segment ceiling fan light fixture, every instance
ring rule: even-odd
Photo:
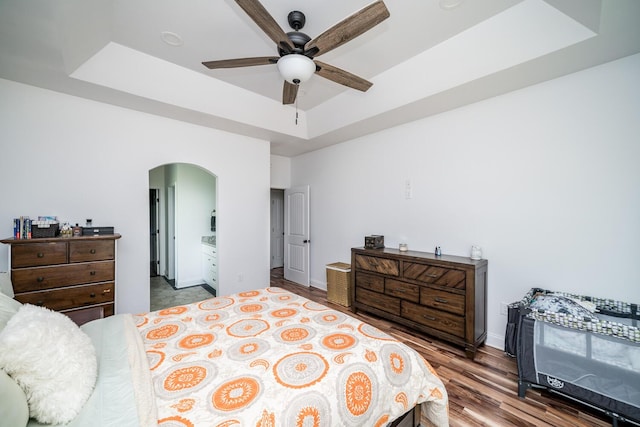
[[[283,78],[290,83],[297,85],[306,81],[316,72],[316,66],[312,59],[306,56],[299,54],[289,54],[281,57],[277,63],[278,70]]]

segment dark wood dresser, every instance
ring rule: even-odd
[[[11,245],[11,279],[16,301],[42,306],[65,313],[77,323],[82,324],[95,319],[113,315],[115,296],[115,242],[122,236],[118,234],[97,236],[86,236],[27,239],[5,239],[0,242]]]
[[[446,255],[436,256],[432,253],[413,251],[402,252],[392,248],[374,249],[352,248],[351,269],[352,311],[362,310],[413,328],[438,338],[464,347],[467,357],[473,359],[477,348],[485,342],[487,332],[486,315],[487,260],[474,260],[464,257]]]

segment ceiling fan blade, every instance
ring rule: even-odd
[[[360,10],[327,30],[315,38],[306,43],[305,48],[305,52],[310,51],[311,55],[315,56],[326,53],[358,36],[372,28],[390,16],[388,9],[382,0],[379,0]]]
[[[278,62],[279,57],[254,57],[252,58],[245,58],[222,60],[218,60],[202,62],[202,64],[210,69],[229,68],[244,67],[253,66],[274,64]]]
[[[277,23],[269,13],[258,0],[235,0],[236,2],[255,23],[261,28],[264,33],[280,47],[285,48],[293,49],[294,47],[289,38],[282,28]]]
[[[341,69],[316,60],[314,61],[319,69],[316,72],[316,74],[335,82],[348,87],[365,92],[374,84],[360,77]]]
[[[283,102],[282,100],[283,105],[293,104],[295,102],[298,90],[298,85],[292,84],[285,80],[283,87]]]

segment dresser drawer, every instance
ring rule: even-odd
[[[384,292],[384,278],[380,276],[358,272],[355,272],[356,276],[355,285],[357,288],[359,287],[382,293]]]
[[[28,292],[66,286],[109,281],[113,281],[115,277],[114,261],[101,261],[99,262],[84,263],[45,267],[39,267],[24,269],[18,269],[12,270],[12,280],[14,293]]]
[[[81,241],[69,241],[69,262],[80,262],[104,260],[113,260],[115,257],[115,245],[113,241],[105,240],[85,240]]]
[[[90,321],[103,318],[105,317],[105,305],[100,305],[98,306],[93,306],[85,308],[76,309],[72,309],[64,311],[64,314],[71,318],[76,324],[80,326]]]
[[[465,315],[465,295],[457,294],[427,287],[422,287],[420,295],[420,303],[423,305],[463,316]]]
[[[215,268],[217,263],[217,259],[216,257],[209,254],[203,253],[202,252],[201,258],[203,266],[207,266],[209,268]]]
[[[402,302],[402,316],[407,319],[426,326],[463,338],[464,336],[464,317],[457,316],[446,312],[429,308],[408,302]]]
[[[385,286],[385,293],[391,296],[402,298],[404,300],[412,301],[417,303],[420,299],[420,286],[392,279],[386,279]]]
[[[210,246],[212,245],[202,244],[202,253],[205,254],[206,254],[215,259],[217,255],[217,252],[216,247]]]
[[[397,260],[372,256],[360,255],[356,255],[355,258],[356,269],[366,270],[393,276],[399,276],[399,263]]]
[[[67,248],[67,242],[51,242],[48,243],[15,244],[11,246],[11,262],[12,268],[18,268],[35,266],[52,265],[64,263],[68,263]]]
[[[18,301],[35,305],[44,306],[53,310],[62,310],[97,304],[112,303],[114,300],[114,282],[103,284],[76,286],[60,289],[45,291],[17,294],[15,297]]]
[[[395,315],[400,315],[400,301],[399,299],[360,288],[356,288],[355,298],[356,302],[364,304]]]
[[[421,281],[425,283],[457,289],[466,289],[466,276],[465,271],[418,263],[404,262],[403,277],[410,279]]]
[[[90,321],[114,315],[114,302],[104,304],[89,306],[85,308],[74,308],[61,310],[61,312],[68,316],[79,326]]]

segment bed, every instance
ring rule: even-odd
[[[76,399],[76,409],[66,412],[68,427],[93,426],[159,426],[166,427],[209,426],[216,427],[249,426],[255,427],[308,425],[327,426],[388,426],[417,408],[424,425],[448,426],[448,403],[446,390],[430,365],[418,353],[373,326],[280,288],[270,287],[138,315],[122,314],[90,322],[77,329],[79,341],[95,350],[96,366],[95,373],[71,352],[54,348],[62,342],[65,348],[72,348],[73,340],[65,336],[66,330],[76,327],[66,316],[34,306],[23,306],[0,293],[0,345],[0,389],[2,393],[0,413],[4,420],[10,419],[11,409],[20,411],[18,425],[38,426],[55,425],[61,418],[46,418],[75,397],[75,382],[90,384],[88,398]],[[34,370],[33,366],[21,366],[27,352],[41,353],[34,361],[44,361],[45,367],[64,366],[63,372],[56,372],[58,384],[45,395],[55,400],[53,405],[27,404],[31,418],[23,424],[24,408],[19,393],[26,389],[25,396],[38,395],[28,389],[41,386],[22,378],[23,370]],[[36,338],[25,338],[24,322],[37,324],[33,327]],[[61,362],[53,363],[58,351],[63,353]],[[47,335],[41,329],[58,327]],[[55,326],[61,317],[65,327]],[[38,325],[39,312],[46,312]]]
[[[533,387],[542,387],[603,411],[611,417],[613,425],[617,425],[620,420],[640,425],[640,314],[637,304],[535,288],[529,291],[521,301],[510,304],[504,351],[517,357],[519,380],[519,396],[524,399],[527,389]]]

